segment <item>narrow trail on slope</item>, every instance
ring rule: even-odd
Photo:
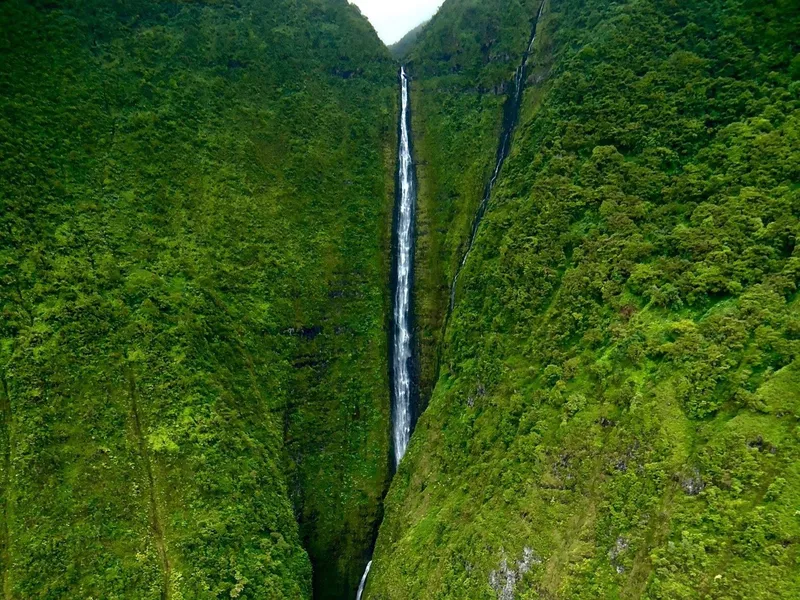
[[[138,403],[138,393],[134,376],[132,371],[128,369],[127,373],[129,392],[135,437],[140,454],[144,463],[148,485],[149,504],[151,520],[151,527],[159,557],[161,562],[163,579],[162,600],[171,600],[171,565],[167,553],[164,533],[159,514],[156,496],[155,483],[147,442],[144,438]]]

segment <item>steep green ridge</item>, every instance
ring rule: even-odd
[[[313,566],[316,598],[345,598],[353,594],[369,551],[388,474],[388,394],[385,329],[396,104],[395,66],[367,22],[344,0],[144,1],[10,0],[0,5],[0,404],[0,552],[4,598],[162,598],[310,598]]]
[[[406,60],[413,79],[412,114],[419,189],[416,259],[416,290],[417,339],[420,345],[420,385],[423,401],[429,397],[435,383],[438,351],[443,321],[449,300],[449,287],[468,242],[474,213],[480,202],[486,182],[494,166],[508,79],[518,65],[531,33],[533,19],[540,4],[539,0],[449,0],[425,27]]]
[[[794,1],[704,0],[686,3],[657,0],[550,0],[542,20],[523,115],[510,158],[460,282],[458,301],[446,334],[440,378],[389,493],[366,596],[371,600],[419,598],[548,598],[755,599],[796,598],[800,583],[800,307],[798,303],[800,207],[800,18]],[[469,123],[479,98],[456,72],[452,103],[434,101],[420,76],[438,64],[451,69],[452,53],[431,50],[433,26],[457,30],[455,0],[449,1],[414,50],[417,133],[429,125],[417,147],[427,161],[420,200],[429,212],[445,209],[456,230],[467,218],[433,180],[433,173],[447,173],[476,199],[485,168],[466,169],[455,157],[470,156],[474,136],[444,139],[441,154],[433,153],[433,137],[463,128],[435,129],[436,122]],[[491,155],[493,145],[479,136],[476,143]],[[480,63],[479,43],[470,54]]]
[[[425,21],[410,31],[400,40],[388,47],[393,57],[401,61],[405,59],[407,54],[414,46],[419,36],[427,25],[429,21]]]

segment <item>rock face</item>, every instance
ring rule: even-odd
[[[685,476],[680,478],[681,486],[686,494],[690,496],[695,496],[701,493],[705,489],[705,484],[698,470],[694,469],[691,475]]]
[[[526,573],[528,573],[533,566],[541,564],[541,560],[530,547],[525,547],[521,559],[516,561],[514,568],[510,567],[505,556],[501,561],[498,569],[490,573],[489,580],[490,585],[497,595],[498,600],[514,600],[515,596],[515,590],[518,583]]]
[[[613,547],[609,551],[609,558],[615,570],[619,574],[625,573],[625,567],[621,564],[619,564],[619,559],[627,550],[629,546],[628,540],[621,536],[616,539]]]

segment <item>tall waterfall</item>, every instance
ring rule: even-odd
[[[406,451],[413,426],[413,345],[411,316],[412,300],[414,246],[414,226],[416,202],[415,174],[411,151],[410,124],[409,79],[404,67],[400,70],[401,94],[401,108],[399,134],[397,204],[395,210],[393,271],[393,324],[391,340],[392,365],[392,430],[394,454],[394,466],[398,466]],[[358,588],[356,600],[361,600],[372,563],[371,560],[367,565]]]
[[[486,211],[493,191],[510,150],[513,133],[518,121],[527,73],[527,64],[535,43],[537,27],[544,8],[544,0],[539,8],[528,45],[523,54],[521,63],[515,73],[513,85],[513,92],[507,99],[504,109],[504,121],[494,169],[492,175],[485,188],[483,196],[474,220],[467,248],[459,265],[451,285],[448,318],[454,307],[457,283],[462,269],[465,265],[473,248],[480,224]]]
[[[399,465],[406,451],[412,428],[413,406],[411,304],[413,269],[414,224],[416,197],[414,169],[411,152],[410,128],[409,79],[404,67],[400,71],[401,89],[401,103],[398,176],[399,190],[395,221],[395,233],[393,325],[392,337],[393,439],[395,466]]]

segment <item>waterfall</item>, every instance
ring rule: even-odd
[[[356,600],[361,600],[364,589],[366,582],[367,577],[369,573],[372,563],[372,561],[369,561],[360,582],[357,593]]]
[[[411,152],[410,126],[409,79],[404,67],[400,71],[401,89],[401,102],[398,181],[399,189],[395,220],[393,329],[392,333],[393,439],[395,466],[399,465],[406,451],[412,428],[413,408],[411,302],[413,267],[414,224],[416,196],[414,169]]]
[[[531,36],[527,47],[523,54],[521,63],[514,74],[513,92],[507,99],[504,111],[504,122],[494,168],[492,175],[485,188],[483,196],[474,219],[468,245],[454,276],[450,291],[450,302],[447,317],[448,321],[455,304],[456,289],[461,270],[465,266],[473,247],[482,220],[505,161],[510,151],[512,138],[519,116],[526,77],[528,60],[533,49],[536,38],[537,27],[544,8],[544,2],[542,2],[533,25]]]
[[[412,302],[414,246],[414,224],[416,205],[416,183],[411,145],[410,124],[409,78],[404,67],[400,67],[401,107],[399,133],[397,202],[395,210],[392,281],[393,291],[393,323],[391,339],[392,407],[392,435],[395,468],[399,465],[407,449],[413,425],[413,345],[411,316]],[[504,110],[504,122],[494,170],[486,186],[483,197],[474,220],[467,250],[463,256],[452,283],[447,320],[453,309],[457,284],[461,269],[466,263],[475,241],[479,226],[510,150],[513,132],[518,120],[526,76],[527,64],[536,39],[536,29],[544,7],[543,1],[533,25],[531,37],[520,64],[515,73],[513,93],[508,97]],[[372,563],[367,564],[358,588],[356,600],[361,600]]]
[[[394,466],[398,466],[406,451],[413,426],[413,343],[411,314],[412,298],[414,246],[414,224],[416,205],[415,174],[411,151],[410,122],[409,79],[404,66],[400,72],[401,94],[401,107],[399,133],[397,202],[395,210],[392,281],[393,294],[393,323],[391,339],[392,409],[392,434]],[[361,600],[372,563],[371,560],[367,565],[358,588],[356,600]]]

